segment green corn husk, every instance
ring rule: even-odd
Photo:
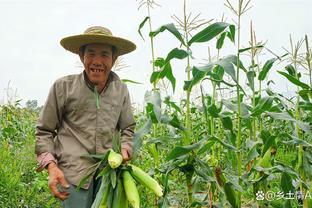
[[[140,199],[138,191],[134,180],[129,171],[123,171],[122,173],[124,189],[125,189],[125,192],[127,199],[129,202],[133,207],[134,208],[140,208]]]
[[[111,149],[108,157],[108,162],[111,167],[111,168],[115,169],[119,167],[121,164],[123,160],[122,155],[121,155],[117,153],[112,150]]]
[[[163,196],[163,191],[161,187],[155,179],[150,176],[140,168],[133,165],[128,165],[132,167],[132,169],[131,173],[134,178],[140,183],[144,186],[151,190],[152,191],[159,197]]]

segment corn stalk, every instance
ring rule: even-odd
[[[144,5],[146,6],[147,10],[148,20],[147,18],[149,29],[149,33],[153,31],[152,26],[151,10],[153,6],[153,5],[160,6],[153,0],[143,0],[138,4],[140,4],[139,9]],[[148,148],[154,159],[155,163],[155,167],[158,167],[159,165],[159,156],[156,144],[151,144]],[[156,71],[155,64],[155,56],[154,41],[154,37],[149,35],[151,47],[152,65],[152,72],[154,72]],[[155,138],[157,137],[157,133],[158,125],[153,123],[153,137]],[[157,90],[156,82],[153,82],[153,92],[156,92]]]
[[[240,51],[241,37],[241,20],[242,16],[246,11],[250,9],[249,4],[251,0],[247,0],[247,3],[243,0],[238,0],[238,5],[237,9],[231,4],[229,0],[226,0],[226,2],[225,6],[229,8],[237,17],[237,23],[236,21],[237,27],[237,55],[236,74],[237,72],[236,80],[237,84],[236,88],[237,104],[237,132],[236,143],[236,147],[238,150],[237,154],[236,152],[237,162],[237,171],[239,179],[242,175],[242,154],[241,150],[242,136],[241,107],[240,90],[239,86],[240,78],[240,65],[239,67],[240,59],[240,54],[239,49]],[[240,207],[241,205],[241,194],[239,191],[238,196],[238,203]]]
[[[312,72],[311,63],[312,59],[311,61],[312,57],[311,50],[309,47],[308,39],[307,35],[305,35],[306,51],[307,51],[306,54],[306,59],[308,67],[309,75],[310,86],[312,89]]]
[[[290,34],[291,54],[291,60],[294,66],[295,72],[295,76],[299,81],[298,73],[299,75],[298,68],[298,61],[299,63],[298,56],[299,50],[303,41],[299,42],[294,46],[291,35]],[[304,183],[306,180],[305,174],[303,168],[303,157],[304,152],[302,144],[299,144],[298,151],[298,162],[297,166],[299,173],[299,174],[302,179]],[[299,107],[300,97],[299,92],[301,87],[297,86],[297,93],[295,109],[295,116],[296,120],[301,121],[301,113]],[[296,122],[295,127],[296,133],[299,139],[303,140],[303,132],[297,123]],[[306,191],[301,182],[300,186],[300,190],[304,197],[306,192]],[[308,208],[308,202],[306,198],[304,198],[303,201],[303,206],[304,208]]]
[[[192,31],[195,30],[201,26],[211,21],[206,21],[199,19],[198,18],[200,14],[196,15],[192,20],[191,17],[191,13],[187,14],[187,8],[186,0],[184,0],[183,9],[183,20],[181,20],[175,15],[173,15],[173,19],[178,23],[178,25],[183,32],[184,42],[187,43],[189,42],[189,37]],[[185,131],[184,142],[183,140],[184,145],[189,145],[193,142],[194,142],[192,138],[193,136],[191,132],[192,127],[191,124],[190,98],[191,94],[191,89],[187,89],[186,92],[186,105],[185,122],[185,126],[187,130]],[[188,195],[188,200],[189,206],[193,201],[192,192],[192,182],[193,172],[187,172],[186,175],[186,183]],[[186,56],[186,66],[187,80],[188,82],[191,78],[191,67],[190,56]],[[193,161],[193,157],[191,155],[188,159],[188,164],[192,165]],[[185,48],[188,53],[190,53],[190,48],[189,44],[185,44]]]

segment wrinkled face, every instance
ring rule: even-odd
[[[97,43],[93,43],[95,44],[87,44],[83,52],[80,53],[80,58],[84,66],[87,75],[90,81],[95,85],[100,85],[100,86],[104,85],[106,81],[114,63],[116,59],[116,58],[113,54],[112,46],[107,44]]]

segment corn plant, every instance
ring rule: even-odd
[[[193,36],[190,40],[188,40],[190,23],[185,21],[184,22],[180,21],[183,27],[184,35],[180,33],[173,23],[162,26],[157,30],[149,34],[155,36],[164,31],[168,31],[172,34],[179,40],[180,44],[186,48],[186,50],[175,48],[169,52],[166,58],[158,58],[155,63],[161,70],[153,73],[150,79],[156,81],[165,77],[171,81],[173,90],[175,87],[175,79],[172,73],[172,70],[170,62],[173,58],[180,59],[187,58],[187,80],[185,82],[184,89],[186,92],[186,104],[185,127],[179,129],[182,134],[182,146],[177,146],[167,154],[167,160],[175,162],[174,166],[177,168],[186,161],[186,164],[179,168],[185,175],[186,184],[188,195],[188,201],[189,205],[193,203],[192,194],[192,179],[195,172],[195,163],[197,159],[195,151],[200,147],[204,140],[200,138],[195,138],[195,134],[191,131],[190,118],[190,96],[192,88],[200,79],[193,81],[195,80],[190,79],[190,73],[188,70],[191,68],[189,59],[191,48],[190,48],[193,43],[204,43],[214,38],[223,32],[225,34],[229,34],[230,39],[234,36],[233,31],[233,27],[226,23],[215,23],[207,27]],[[182,156],[185,157],[183,161],[177,159]],[[194,66],[192,71],[197,70]],[[186,17],[185,12],[184,8],[184,17]],[[177,125],[173,126],[177,128]]]
[[[158,4],[153,0],[142,0],[139,2],[139,6],[138,9],[139,9],[144,6],[146,7],[148,16],[144,18],[144,20],[140,23],[138,31],[143,40],[144,40],[144,38],[141,32],[141,30],[144,26],[146,22],[148,22],[149,30],[150,33],[152,30],[152,19],[150,10],[155,6],[161,6]],[[150,36],[151,53],[152,61],[151,60],[152,66],[152,72],[154,73],[156,70],[155,63],[154,65],[155,59],[154,39],[154,37],[152,36]],[[149,148],[150,153],[153,155],[155,162],[155,166],[157,167],[159,163],[159,159],[158,152],[156,145],[157,144],[151,144]],[[159,93],[157,89],[157,82],[152,82],[153,86],[153,94],[154,92],[156,97],[158,93]],[[157,128],[158,128],[156,123],[153,123],[153,135],[155,139],[157,136]],[[148,112],[148,105],[147,107],[146,106]],[[146,100],[147,102],[149,101],[147,100]]]
[[[291,50],[287,52],[289,53],[290,59],[291,64],[287,65],[286,69],[288,73],[281,71],[277,71],[282,75],[287,78],[290,82],[296,85],[297,91],[294,113],[293,117],[296,122],[295,125],[295,130],[291,136],[295,138],[300,141],[304,141],[305,135],[311,135],[310,127],[305,125],[301,123],[302,121],[302,110],[310,110],[306,107],[310,102],[309,94],[311,94],[312,88],[308,85],[300,81],[301,74],[298,68],[299,64],[300,48],[302,45],[303,41],[299,41],[296,45],[294,45],[291,37],[290,35],[290,40]],[[305,151],[306,147],[305,144],[300,144],[299,142],[298,147],[297,161],[296,168],[302,181],[299,186],[300,191],[304,195],[306,194],[306,190],[309,190],[306,184],[307,172],[309,176],[310,171],[306,171],[310,165],[305,163],[308,167],[304,167],[305,154],[310,154],[309,151]],[[308,207],[308,202],[306,198],[302,200],[303,207]],[[305,100],[304,105],[301,101],[302,95]],[[307,62],[310,59],[307,57]],[[299,204],[301,203],[299,200]]]
[[[306,50],[306,54],[305,59],[307,67],[306,68],[308,71],[309,75],[309,79],[310,87],[312,87],[312,65],[311,67],[312,63],[312,55],[311,48],[309,46],[308,36],[306,34],[305,36],[305,40]]]

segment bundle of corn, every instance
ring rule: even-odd
[[[134,208],[140,208],[140,197],[137,188],[136,183],[141,184],[149,189],[155,193],[159,197],[163,196],[162,189],[155,179],[154,179],[141,169],[138,167],[131,164],[122,164],[122,156],[111,149],[107,154],[109,154],[101,161],[107,160],[108,165],[103,168],[99,173],[97,177],[102,177],[101,185],[97,193],[95,201],[93,203],[91,208],[128,208],[129,204]]]

